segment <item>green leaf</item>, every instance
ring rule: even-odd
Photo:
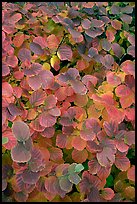
[[[106,180],[106,187],[112,187],[114,184],[114,180],[112,175],[110,174]]]
[[[77,164],[75,167],[75,172],[81,172],[84,168],[85,167],[81,164]]]
[[[80,176],[78,176],[75,172],[74,174],[70,174],[68,177],[69,181],[74,184],[77,185],[81,180]]]
[[[4,144],[8,143],[8,138],[6,137],[2,137],[2,144]]]
[[[8,121],[8,127],[10,127],[11,128],[13,123],[10,121]]]

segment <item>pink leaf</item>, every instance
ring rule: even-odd
[[[39,105],[43,104],[46,97],[46,93],[42,90],[40,89],[38,90],[33,92],[30,98],[30,103],[35,106],[39,106]]]
[[[44,54],[44,50],[42,49],[40,45],[34,42],[31,42],[30,44],[30,48],[32,52],[33,52],[37,55],[43,55]]]
[[[52,127],[56,122],[56,117],[49,114],[45,112],[44,111],[41,115],[40,113],[39,119],[40,125],[46,128],[48,127]]]
[[[60,60],[66,60],[71,61],[73,54],[71,48],[67,45],[61,45],[58,50],[57,54]]]
[[[14,135],[17,139],[19,141],[24,141],[28,140],[30,136],[30,132],[29,128],[27,124],[21,121],[16,121],[13,123],[12,130]]]
[[[31,53],[29,49],[25,48],[21,48],[18,53],[18,58],[23,62],[27,59],[29,61],[31,61]]]

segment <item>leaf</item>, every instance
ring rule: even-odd
[[[57,98],[53,95],[48,95],[45,100],[45,107],[46,109],[50,109],[55,107],[57,102]]]
[[[134,201],[135,197],[135,188],[132,186],[127,186],[124,190],[124,196],[128,199],[133,199]]]
[[[39,172],[33,172],[27,169],[22,173],[22,176],[24,183],[31,184],[35,184],[38,180],[40,176]]]
[[[42,83],[42,88],[45,89],[50,89],[52,85],[53,87],[54,83],[54,76],[52,72],[48,70],[44,70],[39,73],[40,80]]]
[[[129,60],[125,60],[127,61],[124,61],[121,65],[122,70],[127,74],[130,74],[134,76],[135,79],[135,62]]]
[[[72,189],[73,184],[68,180],[67,176],[63,176],[59,178],[59,184],[62,190],[67,191],[65,192],[70,192]]]
[[[38,118],[34,119],[36,120],[31,121],[30,126],[34,131],[40,132],[44,131],[45,127],[41,126]]]
[[[96,158],[94,158],[88,162],[89,172],[90,173],[93,175],[98,173],[97,172],[100,170],[101,167],[98,162]]]
[[[28,78],[28,83],[31,88],[35,91],[37,91],[41,86],[41,81],[39,75],[34,76]]]
[[[45,187],[48,192],[52,193],[56,193],[57,192],[55,187],[55,183],[57,179],[55,176],[50,176],[47,178],[46,176],[45,183]]]
[[[33,41],[34,43],[39,44],[42,49],[45,49],[43,48],[47,47],[47,42],[45,37],[39,36],[37,37],[35,37]]]
[[[18,58],[14,55],[10,55],[12,56],[8,56],[6,59],[6,63],[10,66],[14,68],[15,67],[18,65]]]
[[[105,51],[109,51],[111,48],[111,44],[108,40],[104,38],[103,40],[102,38],[101,45],[102,43],[102,47]]]
[[[111,65],[112,66],[114,62],[114,58],[109,54],[107,54],[107,56],[106,54],[104,58],[101,58],[101,62],[107,69],[111,69]]]
[[[32,52],[33,52],[37,55],[43,55],[44,54],[44,50],[42,49],[40,45],[34,42],[31,42],[30,44],[30,48]]]
[[[112,43],[112,45],[111,46],[114,53],[118,58],[121,58],[124,53],[123,49],[121,48],[123,47],[119,47],[121,46],[117,43]]]
[[[42,72],[42,65],[38,63],[33,63],[29,69],[25,68],[27,69],[24,69],[24,74],[28,76],[38,75],[40,72],[41,70]]]
[[[128,169],[127,174],[128,179],[135,182],[135,166],[133,165],[132,167]]]
[[[52,34],[48,36],[47,39],[47,44],[48,48],[52,50],[53,49],[57,49],[59,45],[59,40],[57,36],[53,34]]]
[[[10,72],[10,70],[7,64],[3,62],[2,65],[2,76],[7,76]]]
[[[17,139],[19,141],[24,141],[28,140],[30,136],[30,132],[29,128],[27,124],[21,121],[16,121],[13,123],[12,130],[14,135]]]
[[[130,166],[130,162],[128,158],[126,157],[125,153],[122,153],[118,152],[120,153],[116,155],[115,162],[116,167],[122,171],[127,171],[127,170]]]
[[[88,153],[86,149],[84,149],[81,151],[74,149],[72,152],[72,158],[75,162],[80,163],[82,163],[86,161],[88,157]]]
[[[71,61],[73,54],[71,48],[67,45],[61,45],[58,50],[57,55],[58,56],[60,60],[66,60]]]
[[[57,71],[60,69],[60,59],[55,55],[50,59],[50,63],[53,68]]]
[[[54,127],[47,127],[47,129],[46,127],[42,133],[41,131],[41,135],[44,137],[48,138],[52,138],[54,136],[55,132],[55,131]]]
[[[82,171],[83,169],[84,171],[84,166],[81,164],[76,164],[75,168],[75,172],[79,172],[78,173]]]
[[[96,134],[90,129],[84,129],[86,130],[81,130],[80,132],[80,136],[83,140],[88,141],[92,141],[96,138]]]
[[[67,140],[67,135],[63,134],[58,134],[56,138],[56,146],[60,147],[61,148],[65,148]]]
[[[7,138],[8,138],[8,142],[2,145],[7,149],[10,150],[17,144],[17,141],[11,130],[7,130],[2,133],[2,137]]]
[[[17,202],[26,202],[28,198],[28,194],[21,191],[22,192],[15,192],[14,197]]]
[[[17,145],[13,148],[11,150],[11,156],[13,161],[21,163],[27,162],[31,159],[31,155],[30,151],[27,150],[22,143],[17,143]]]
[[[74,184],[77,185],[81,180],[81,178],[75,173],[71,174],[68,176],[69,181]]]
[[[29,49],[25,48],[21,48],[18,53],[18,58],[23,62],[26,60],[31,61],[31,51]]]
[[[81,24],[84,29],[89,29],[91,26],[92,25],[90,20],[89,19],[85,19],[81,21]]]
[[[88,52],[88,56],[92,58],[96,56],[98,54],[98,50],[96,48],[92,47],[91,47]]]
[[[123,85],[118,85],[120,86],[116,87],[115,92],[118,97],[127,96],[131,93],[131,89],[127,86],[122,84]]]
[[[115,158],[114,151],[109,147],[104,147],[102,152],[98,152],[96,155],[97,155],[97,159],[100,165],[106,167],[109,165],[113,165],[114,161],[115,163]]]
[[[71,80],[70,82],[73,89],[75,93],[82,95],[85,95],[87,93],[87,89],[84,84],[80,81],[76,80]]]
[[[7,137],[2,137],[2,145],[8,143],[8,141],[9,141]]]
[[[23,114],[22,113],[22,112],[14,103],[10,103],[8,107],[8,111],[9,111],[11,115],[16,116]]]
[[[105,130],[105,132],[106,132],[108,136],[112,137],[116,135],[118,130],[118,124],[114,121],[109,121],[111,122],[104,121],[103,126]]]
[[[119,21],[115,19],[111,21],[111,23],[112,27],[116,29],[117,30],[121,30],[122,23]]]
[[[38,90],[33,92],[31,96],[30,97],[30,103],[35,106],[39,106],[39,105],[43,104],[46,97],[46,93],[42,90],[40,89]]]
[[[78,136],[75,136],[72,140],[72,146],[76,149],[80,151],[82,151],[86,146],[86,141],[82,139]]]
[[[3,82],[2,85],[2,96],[9,97],[11,97],[13,93],[13,90],[11,85],[7,82]]]
[[[39,121],[40,125],[46,128],[48,127],[52,127],[56,122],[56,117],[49,114],[50,113],[44,112],[43,113],[39,115]]]
[[[15,47],[19,47],[23,44],[25,37],[26,36],[22,33],[17,33],[14,38],[13,41],[13,43]]]
[[[63,154],[61,149],[54,147],[53,147],[49,149],[50,155],[50,160],[52,160],[56,162],[58,162],[62,161]]]
[[[124,142],[129,145],[135,144],[135,131],[128,131],[127,133],[126,131],[124,138]]]
[[[104,188],[101,192],[101,196],[106,200],[111,200],[114,196],[115,195],[113,190],[110,188]]]

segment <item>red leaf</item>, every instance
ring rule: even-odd
[[[91,47],[88,52],[88,56],[92,58],[98,54],[98,50],[95,48]]]
[[[56,146],[60,147],[61,148],[65,148],[67,140],[67,135],[63,134],[58,134],[56,138]]]
[[[43,113],[39,115],[39,119],[40,125],[46,128],[48,127],[52,127],[56,122],[56,117],[51,115],[46,112],[43,112]]]
[[[124,50],[123,52],[122,47],[119,47],[121,46],[117,43],[113,43],[111,46],[113,51],[116,56],[120,58],[120,56],[121,58],[124,53]]]
[[[126,157],[125,153],[122,153],[118,152],[120,153],[116,154],[115,163],[116,167],[122,171],[127,171],[127,170],[130,166],[130,162],[128,158]]]
[[[55,183],[57,179],[55,176],[51,176],[47,178],[46,176],[45,183],[45,187],[47,191],[51,193],[55,193],[56,195],[57,192],[55,187]]]
[[[27,169],[22,173],[22,176],[24,183],[31,184],[35,184],[38,180],[40,176],[39,172],[33,172]]]
[[[42,88],[45,89],[50,89],[54,84],[54,76],[52,72],[48,70],[44,70],[39,73],[40,79],[40,80],[42,83]]]
[[[114,72],[108,72],[106,76],[107,76],[107,81],[108,83],[113,85],[116,86],[120,84],[121,84],[121,80],[120,77],[116,76]]]
[[[74,149],[72,152],[72,158],[75,162],[80,163],[82,163],[86,161],[88,157],[88,153],[86,149],[84,149],[81,151]]]
[[[86,141],[82,139],[78,136],[77,136],[73,138],[72,141],[72,146],[76,149],[80,151],[82,151],[86,146]]]
[[[61,45],[58,50],[57,54],[60,60],[66,60],[71,61],[73,54],[71,48],[67,45]]]
[[[7,137],[8,139],[8,143],[2,145],[7,149],[10,150],[14,147],[15,147],[15,146],[17,143],[16,139],[13,134],[11,130],[7,130],[3,132],[2,135],[3,137]]]
[[[125,61],[121,64],[121,67],[126,74],[130,74],[134,76],[135,79],[135,62],[128,60],[127,60]]]
[[[43,48],[47,47],[48,44],[47,43],[46,39],[44,37],[40,36],[36,37],[35,37],[33,41],[35,43],[39,44],[42,49],[45,49]]]
[[[21,121],[16,121],[13,123],[12,130],[14,135],[17,139],[19,141],[24,141],[28,140],[30,136],[30,132],[29,128],[27,124]]]
[[[129,148],[129,146],[125,144],[123,140],[116,140],[116,148],[121,152],[126,152]]]
[[[30,126],[32,129],[38,132],[40,132],[44,131],[45,127],[41,126],[38,118],[34,119],[36,120],[31,121]]]
[[[31,54],[30,50],[25,48],[21,48],[18,53],[18,58],[23,62],[26,60],[31,61]]]
[[[54,161],[58,163],[58,162],[62,161],[63,154],[61,149],[54,147],[53,147],[49,149],[50,154],[50,158],[53,162]]]
[[[96,134],[90,129],[84,129],[86,130],[81,130],[80,135],[81,138],[86,141],[91,141],[89,140],[93,141],[96,137]]]
[[[97,159],[100,165],[106,167],[110,165],[112,166],[115,161],[115,154],[113,153],[115,153],[111,147],[104,147],[102,152],[98,152],[96,156],[97,156]]]
[[[104,121],[103,126],[105,130],[105,132],[106,132],[108,136],[112,137],[115,136],[118,130],[118,124],[114,121],[109,121],[111,122]]]
[[[104,188],[101,192],[101,196],[106,200],[111,200],[114,196],[115,195],[113,190],[110,188]]]
[[[125,143],[129,145],[135,144],[135,131],[127,131],[125,134],[124,139]]]
[[[57,102],[57,98],[53,95],[48,95],[45,100],[45,107],[46,109],[50,109],[55,107]]]
[[[17,143],[17,144],[11,151],[11,156],[13,161],[21,163],[27,162],[31,159],[31,155],[30,151],[26,150],[26,149],[22,143]]]
[[[44,51],[39,44],[32,42],[30,44],[30,48],[33,53],[34,51],[34,54],[39,55],[43,55],[44,53]]]
[[[2,76],[7,76],[10,72],[10,70],[7,64],[3,62],[2,65]]]
[[[3,82],[2,85],[2,96],[9,97],[11,97],[13,93],[13,90],[11,85],[7,82]]]
[[[26,36],[22,33],[17,33],[14,38],[13,41],[13,43],[15,47],[19,47],[23,44],[25,37]]]
[[[115,19],[111,21],[111,23],[112,27],[113,27],[117,30],[121,30],[122,23],[119,21]]]
[[[30,97],[30,103],[35,106],[39,106],[39,105],[43,104],[46,97],[46,93],[42,90],[40,89],[38,90],[33,92],[31,96]]]
[[[52,34],[48,36],[47,39],[47,45],[49,49],[57,49],[59,45],[59,40],[57,36],[53,34]]]
[[[93,159],[88,162],[89,172],[90,173],[94,175],[94,174],[98,174],[97,173],[100,169],[101,167],[98,162],[96,158]]]
[[[28,79],[28,83],[31,88],[35,91],[39,89],[41,86],[41,81],[39,76],[37,75],[35,76],[29,77]]]
[[[41,131],[41,135],[44,137],[48,138],[52,138],[54,135],[55,131],[54,127],[47,127],[47,129],[46,127],[42,133]]]
[[[105,51],[109,51],[111,48],[111,44],[108,40],[104,38],[103,40],[102,38],[101,45],[102,43],[102,47]]]

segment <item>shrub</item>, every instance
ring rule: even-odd
[[[2,133],[2,179],[3,201],[30,202],[44,201],[69,202],[79,201],[84,202],[121,201],[135,201],[135,180],[134,176],[135,166],[134,154],[135,146],[135,51],[135,2],[129,2],[20,2],[12,3],[2,2]]]

